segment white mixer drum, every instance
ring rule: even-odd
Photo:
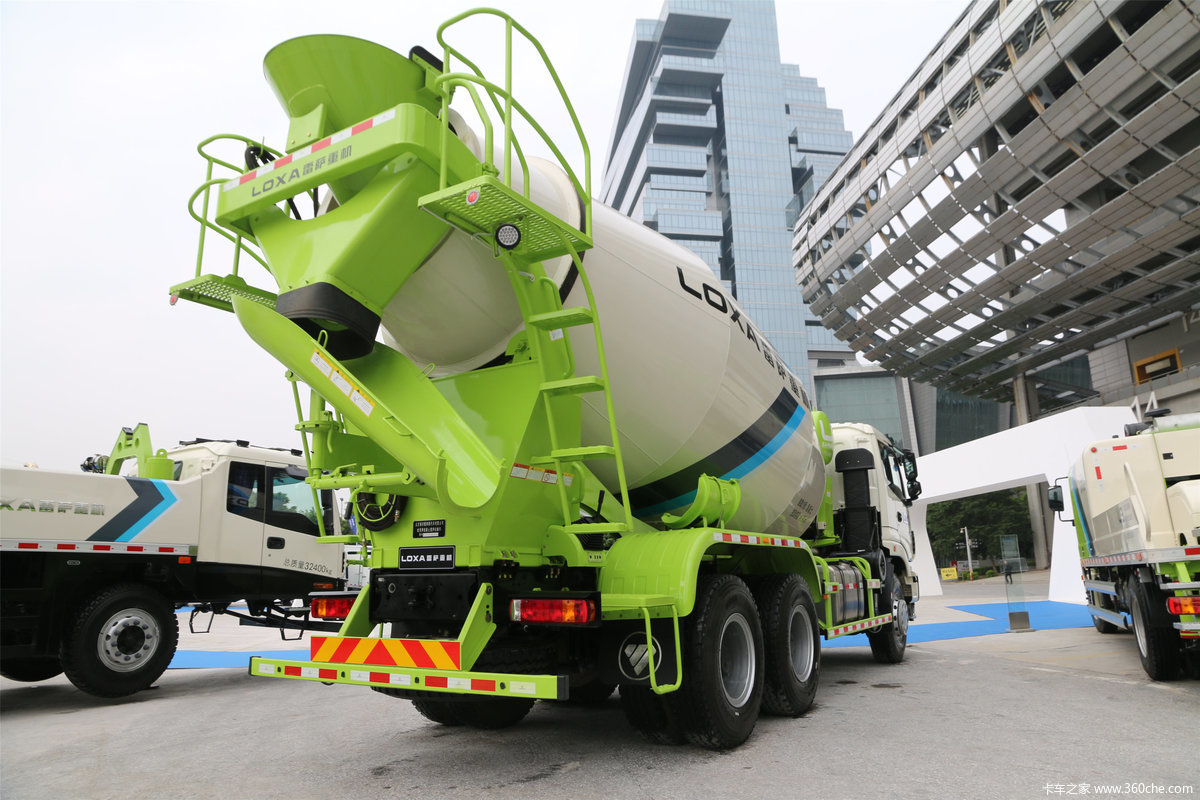
[[[741,481],[742,504],[728,527],[773,533],[800,534],[814,517],[824,489],[824,471],[804,390],[704,263],[691,252],[609,208],[593,204],[593,246],[582,258],[594,292],[603,335],[631,503],[636,516],[653,522],[664,512],[677,512],[691,504],[700,474]],[[432,375],[449,375],[484,366],[503,356],[507,343],[524,328],[510,284],[488,247],[458,231],[451,233],[386,307],[382,316],[384,341],[421,365],[434,364]],[[531,194],[535,201],[571,224],[579,224],[580,207],[570,182],[556,165],[531,158]],[[608,443],[608,424],[601,394],[582,395],[584,444]],[[546,271],[566,293],[564,307],[586,305],[585,294],[568,257],[546,263]],[[579,375],[600,374],[590,326],[569,329]],[[616,488],[616,471],[609,460],[587,462],[611,491]]]

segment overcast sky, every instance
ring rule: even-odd
[[[367,38],[404,53],[415,43],[437,52],[435,33],[439,22],[481,3],[458,0],[367,2],[0,2],[0,462],[8,466],[34,460],[43,468],[75,469],[87,454],[109,451],[120,427],[147,421],[158,448],[192,437],[245,438],[263,445],[298,447],[292,398],[282,367],[251,343],[231,315],[185,302],[169,307],[167,288],[194,275],[198,228],[186,212],[186,200],[205,177],[195,144],[213,133],[242,133],[282,148],[287,121],[262,77],[261,58],[275,44],[300,34],[341,33]],[[777,0],[782,59],[818,80],[857,138],[963,10],[967,0]],[[595,189],[598,182],[635,19],[659,17],[659,0],[564,1],[494,0],[541,40],[578,110],[594,156]],[[469,55],[502,56],[502,41],[487,37],[463,43]],[[249,281],[274,289],[265,272],[244,270]],[[226,274],[228,263],[211,263],[204,271]],[[537,118],[545,99],[525,100]]]

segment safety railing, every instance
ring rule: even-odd
[[[512,156],[516,155],[522,169],[524,198],[529,199],[530,179],[525,154],[513,131],[513,114],[514,110],[536,132],[555,157],[576,190],[584,208],[583,233],[591,238],[591,160],[587,142],[577,115],[554,68],[540,42],[526,29],[504,12],[490,8],[479,8],[464,12],[448,20],[438,28],[437,38],[444,51],[443,72],[433,83],[442,93],[443,153],[451,136],[449,106],[454,87],[463,87],[470,95],[484,127],[484,148],[483,159],[485,166],[502,175],[502,180],[507,187],[512,188]],[[561,98],[579,139],[582,152],[584,178],[582,182],[558,147],[544,129],[514,97],[512,67],[514,30],[522,35],[538,53]],[[466,19],[481,15],[496,16],[505,22],[505,75],[502,87],[486,79],[478,66],[446,41],[445,34],[448,29]],[[495,110],[503,119],[503,170],[494,164],[494,142],[492,121],[476,87],[485,91]],[[448,188],[447,165],[443,160],[440,175],[440,191]],[[470,72],[452,72],[452,58],[464,65]]]
[[[269,271],[266,261],[242,234],[235,234],[215,224],[209,217],[212,187],[223,185],[230,179],[242,174],[245,170],[216,156],[206,148],[218,141],[233,141],[259,148],[275,157],[283,154],[249,138],[234,134],[218,134],[203,140],[196,149],[207,164],[205,179],[188,200],[189,215],[201,225],[193,279],[172,287],[172,298],[182,298],[227,311],[232,311],[232,295],[243,296],[273,307],[276,295],[271,292],[251,286],[238,274],[243,252]],[[231,273],[223,276],[203,273],[206,238],[209,229],[227,240],[233,245]],[[230,171],[230,178],[213,177],[216,166]],[[197,200],[202,200],[201,209],[196,211]]]

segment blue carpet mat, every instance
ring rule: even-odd
[[[1009,632],[1008,604],[1002,603],[955,606],[950,608],[982,616],[988,619],[944,623],[914,624],[909,627],[908,642],[915,643],[964,638]],[[1014,606],[1014,611],[1024,610],[1028,612],[1030,628],[1037,630],[1046,630],[1085,627],[1092,627],[1092,622],[1086,606],[1052,601],[1034,601]],[[824,647],[839,647],[870,646],[866,634],[855,634],[822,643]],[[920,614],[920,605],[918,601],[918,619]]]
[[[1009,632],[1008,605],[1003,603],[955,606],[950,608],[978,615],[987,619],[945,623],[915,624],[909,628],[908,643],[915,643],[964,638]],[[227,668],[247,669],[250,656],[255,655],[276,659],[308,660],[309,650],[305,647],[301,649],[246,652],[187,650],[179,650],[170,664],[170,669]],[[1051,601],[1035,601],[1022,604],[1029,615],[1030,627],[1039,630],[1091,627],[1091,618],[1085,606]],[[821,643],[823,647],[867,647],[869,643],[865,634],[856,634]],[[1022,610],[1020,605],[1013,610]]]

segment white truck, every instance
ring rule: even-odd
[[[1142,666],[1153,680],[1170,680],[1178,676],[1190,658],[1193,671],[1200,666],[1200,414],[1171,415],[1167,409],[1147,413],[1149,420],[1126,425],[1123,435],[1096,442],[1084,451],[1070,471],[1069,488],[1089,609],[1098,632],[1108,634],[1127,629],[1134,631]],[[1061,512],[1066,506],[1060,486],[1050,489],[1050,507]]]
[[[63,672],[81,690],[100,697],[121,697],[149,687],[169,665],[178,643],[177,608],[233,614],[248,623],[295,630],[324,626],[308,621],[308,594],[344,589],[344,549],[329,542],[338,535],[332,492],[314,492],[305,481],[308,473],[298,451],[254,447],[243,441],[194,440],[169,450],[152,450],[146,425],[122,431],[110,456],[88,457],[81,473],[5,467],[0,475],[0,675],[18,681],[42,681]],[[230,607],[245,600],[246,613]],[[293,599],[305,599],[304,608],[292,606]]]

